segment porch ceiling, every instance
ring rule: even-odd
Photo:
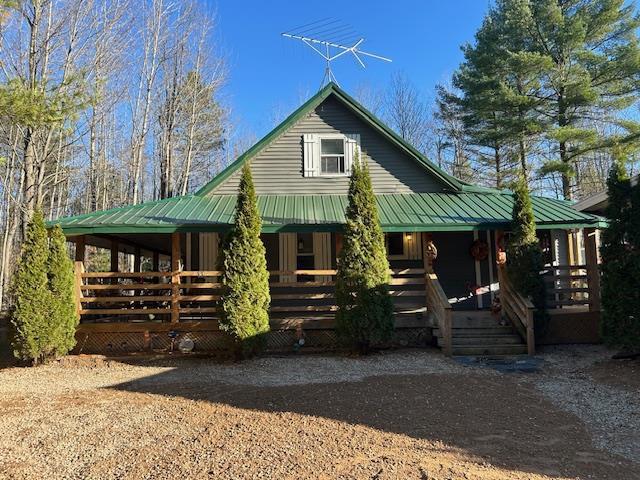
[[[67,235],[82,234],[168,233],[176,231],[225,231],[233,221],[236,195],[216,195],[209,197],[190,195],[71,217],[62,218],[49,223],[59,223]],[[512,196],[507,193],[465,193],[436,193],[377,195],[377,199],[382,227],[386,232],[401,231],[461,231],[509,228],[513,203]],[[285,231],[339,231],[344,221],[344,212],[347,205],[347,195],[270,195],[257,197],[263,220],[263,232],[270,233]],[[541,197],[533,197],[533,205],[538,229],[571,228],[604,226],[604,221],[601,217],[574,210],[568,202]]]

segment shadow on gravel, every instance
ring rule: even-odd
[[[523,472],[560,476],[621,479],[633,477],[633,464],[595,449],[583,425],[572,415],[559,410],[543,398],[533,388],[517,384],[517,375],[499,376],[474,374],[392,375],[374,377],[339,383],[311,383],[283,386],[261,386],[221,383],[219,378],[204,375],[192,361],[180,362],[166,362],[173,370],[116,386],[118,390],[155,394],[223,404],[238,408],[266,412],[289,412],[339,421],[435,442],[442,442],[452,447],[461,449],[494,465]],[[260,374],[254,370],[247,373],[253,377]]]

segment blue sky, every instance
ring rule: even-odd
[[[365,70],[355,63],[355,59],[346,55],[335,62],[334,71],[341,86],[350,93],[359,85],[366,84],[374,88],[385,88],[392,73],[400,71],[409,76],[425,95],[432,96],[434,85],[445,80],[455,69],[461,60],[460,44],[471,40],[489,6],[489,0],[434,0],[310,1],[207,0],[217,13],[218,35],[222,51],[227,57],[230,76],[224,95],[242,129],[262,137],[273,125],[274,111],[280,111],[277,115],[287,113],[298,105],[301,99],[317,91],[322,78],[324,66],[321,58],[300,42],[281,37],[281,32],[327,17],[338,19],[350,25],[366,39],[363,49],[392,58],[392,63],[370,60]]]

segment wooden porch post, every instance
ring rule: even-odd
[[[80,262],[84,262],[85,258],[85,249],[86,239],[85,235],[81,235],[76,238],[75,245],[75,261]]]
[[[111,240],[111,250],[110,272],[119,272],[119,245],[117,240]]]
[[[136,246],[134,252],[134,269],[133,267],[134,272],[140,272],[141,270],[141,251],[140,247]]]
[[[83,283],[82,275],[84,272],[84,263],[78,259],[74,264],[75,299],[76,311],[79,318],[81,318],[82,304],[82,299],[83,295],[82,290],[82,281]]]
[[[589,311],[600,311],[601,307],[600,276],[598,264],[598,256],[597,233],[595,228],[584,228],[583,233],[585,248],[585,255],[588,285],[589,307]]]
[[[180,235],[177,231],[171,234],[171,269],[172,273],[171,278],[172,285],[171,294],[171,322],[174,323],[178,322],[180,313],[179,311],[180,275],[179,277],[180,269],[180,256],[181,252],[180,247]]]
[[[111,249],[110,272],[119,272],[119,245],[117,240],[111,239]],[[111,284],[117,284],[119,279],[115,277],[111,279]]]
[[[159,252],[155,251],[153,251],[152,254],[152,271],[157,272],[159,271]]]

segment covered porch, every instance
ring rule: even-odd
[[[81,316],[77,351],[106,351],[177,350],[183,338],[189,338],[197,351],[215,351],[224,345],[224,336],[218,329],[221,289],[218,256],[221,239],[232,223],[235,196],[183,197],[64,219],[60,222],[69,240],[75,244],[77,307]],[[482,324],[501,321],[494,308],[499,297],[503,315],[518,333],[527,352],[534,352],[532,305],[511,288],[504,269],[506,232],[510,224],[511,195],[475,193],[461,194],[421,194],[381,195],[377,197],[382,227],[385,232],[392,279],[390,286],[395,305],[396,334],[393,342],[404,346],[429,344],[435,334],[445,353],[454,353],[459,325],[466,325],[471,312],[483,312]],[[347,197],[346,196],[260,196],[259,201],[272,294],[270,348],[283,351],[303,346],[307,349],[335,347],[333,320],[335,309],[334,282]],[[560,341],[571,341],[575,332],[584,329],[585,318],[595,319],[596,331],[599,302],[596,231],[600,218],[577,212],[564,203],[536,197],[533,202],[541,241],[548,258],[544,274],[550,286],[548,304],[561,327],[555,332]],[[101,252],[101,262],[86,261],[98,248]]]

